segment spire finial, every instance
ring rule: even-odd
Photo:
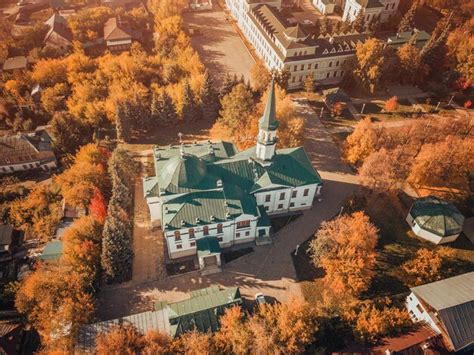
[[[265,130],[274,130],[278,127],[278,123],[276,119],[276,110],[275,87],[275,76],[273,73],[271,83],[265,108],[264,113],[260,120],[259,124],[259,128]]]

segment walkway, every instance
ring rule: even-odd
[[[224,266],[222,273],[202,277],[198,271],[161,280],[137,282],[141,277],[134,272],[134,279],[132,283],[121,285],[117,288],[104,289],[101,293],[100,319],[109,319],[152,309],[154,300],[176,301],[187,298],[190,291],[216,284],[226,287],[239,286],[244,297],[252,300],[256,293],[261,292],[270,297],[284,302],[291,295],[299,295],[300,291],[291,259],[291,255],[297,244],[302,244],[319,226],[321,222],[331,218],[339,212],[341,204],[357,187],[357,179],[342,161],[339,149],[314,112],[303,100],[296,100],[299,115],[305,118],[307,123],[305,148],[311,160],[320,173],[324,181],[322,201],[316,202],[311,210],[307,210],[303,215],[277,233],[273,244],[255,248],[255,252]],[[144,243],[140,246],[147,250],[143,252],[151,257],[148,261],[151,269],[155,265],[148,244]],[[146,263],[136,262],[141,265],[140,269],[146,274]]]
[[[203,63],[209,70],[219,84],[228,72],[231,75],[236,74],[239,78],[242,74],[246,79],[250,79],[250,70],[254,64],[254,60],[238,35],[226,19],[226,14],[216,3],[213,10],[202,12],[186,12],[184,15],[184,24],[195,32],[191,37],[191,43],[194,48],[199,54]]]

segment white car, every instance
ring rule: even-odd
[[[313,21],[309,20],[306,20],[302,21],[302,24],[307,25],[313,25],[314,23]]]
[[[255,296],[255,300],[258,306],[259,305],[266,304],[267,302],[263,293],[257,293]]]

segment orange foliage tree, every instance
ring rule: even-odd
[[[441,248],[434,250],[430,250],[425,248],[421,248],[417,252],[414,258],[402,264],[402,269],[407,275],[412,285],[419,285],[439,280],[442,276],[441,271],[443,265],[443,261],[448,257],[452,255],[453,250],[449,248]]]
[[[368,217],[362,212],[356,212],[352,214],[340,216],[330,221],[323,222],[310,244],[310,251],[312,255],[312,260],[315,265],[324,269],[326,273],[325,282],[333,289],[336,294],[341,294],[348,293],[353,295],[357,295],[366,290],[369,286],[374,273],[376,254],[375,248],[378,237],[378,230],[370,221]]]
[[[74,206],[86,208],[88,207],[96,189],[99,189],[102,193],[110,190],[110,180],[107,173],[107,161],[110,155],[107,151],[95,144],[89,144],[82,147],[77,154],[71,167],[70,167],[55,179],[60,187],[63,195],[67,202]]]
[[[385,102],[385,110],[389,112],[391,112],[397,110],[398,106],[398,98],[397,96],[393,96]]]
[[[104,222],[107,215],[107,208],[106,201],[101,191],[95,188],[93,196],[91,200],[89,208],[90,212],[91,215],[100,222],[102,223]]]

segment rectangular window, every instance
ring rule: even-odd
[[[240,238],[240,233],[236,233],[236,238]]]
[[[237,229],[247,228],[250,227],[250,220],[245,220],[247,221],[238,221],[237,224]]]
[[[301,65],[301,70],[304,70],[304,64]]]
[[[223,233],[223,226],[222,224],[218,224],[217,227],[217,233]]]
[[[308,70],[310,70],[312,65],[313,64],[308,64]]]
[[[303,195],[305,197],[309,195],[309,189],[305,189]]]
[[[283,209],[283,204],[279,204],[278,207],[278,209]]]
[[[208,226],[204,226],[203,229],[203,235],[207,236],[208,234],[209,236],[209,228]]]
[[[197,246],[196,245],[196,243],[197,242],[194,241],[190,242],[190,246],[193,247]]]
[[[332,61],[329,62],[329,67],[332,67]]]
[[[318,69],[318,63],[315,63],[315,67],[313,68]]]
[[[344,70],[342,70],[341,73],[341,77],[344,76]]]
[[[336,64],[336,66],[339,66],[339,61],[337,61]]]
[[[337,72],[336,70],[333,74],[333,77],[336,77],[337,73]]]
[[[188,230],[189,236],[189,238],[195,238],[195,232],[193,228],[192,228]]]
[[[175,231],[174,234],[175,241],[180,241],[181,239],[180,231]]]
[[[290,207],[294,207],[295,205],[294,201],[293,203],[292,201],[290,204]]]
[[[292,193],[292,198],[296,198],[297,196],[297,190],[293,190]]]
[[[265,210],[268,211],[269,211],[269,206],[265,206]]]
[[[326,78],[329,78],[330,74],[329,71],[326,75]]]
[[[285,193],[283,192],[281,193],[280,194],[280,198],[278,199],[283,200],[285,199]]]
[[[219,242],[222,242],[223,241],[223,237],[219,237],[217,238]]]
[[[294,65],[294,71],[297,71],[297,65]]]
[[[265,202],[270,202],[271,200],[271,195],[266,195],[265,198]]]
[[[177,244],[176,247],[176,249],[179,249],[177,250],[182,249],[182,245],[181,244]]]
[[[423,308],[419,305],[421,304],[417,304],[416,307],[420,313],[423,313],[424,312]]]
[[[247,237],[250,235],[250,231],[246,231],[245,233],[245,237],[246,235]]]

